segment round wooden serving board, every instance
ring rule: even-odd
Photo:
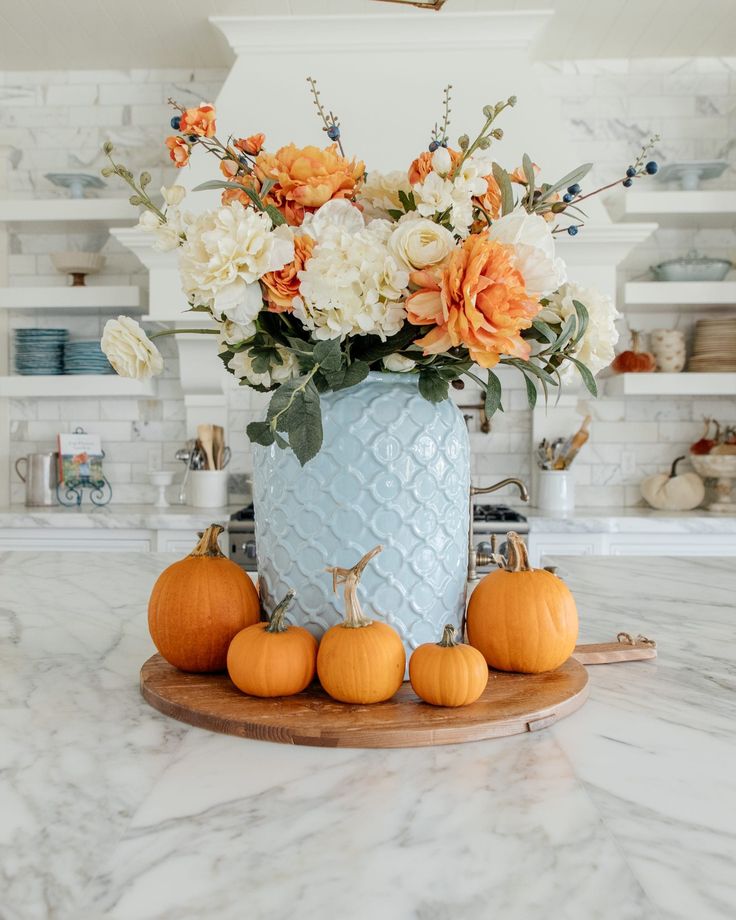
[[[246,696],[236,689],[226,674],[205,675],[182,673],[155,654],[141,668],[141,691],[145,700],[154,708],[171,717],[194,726],[233,735],[281,743],[329,747],[364,748],[404,748],[476,741],[542,729],[580,708],[587,696],[588,675],[585,667],[571,658],[559,670],[534,676],[491,671],[487,688],[476,703],[460,708],[439,708],[420,702],[407,681],[389,702],[370,705],[343,704],[330,699],[316,683],[303,693],[294,696],[269,699]]]

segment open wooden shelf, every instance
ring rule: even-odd
[[[624,301],[627,306],[640,305],[669,306],[697,305],[710,306],[733,306],[736,310],[736,281],[722,281],[718,282],[627,282],[624,288]]]
[[[109,226],[138,222],[138,210],[130,204],[128,198],[96,198],[74,199],[68,198],[30,199],[0,199],[0,223],[7,223],[14,227],[37,230],[48,225],[55,225],[58,232],[67,232],[75,226],[93,223]]]
[[[19,310],[43,310],[53,312],[84,312],[98,310],[116,310],[137,311],[143,309],[141,305],[141,289],[136,286],[117,285],[113,286],[62,286],[20,287],[0,287],[0,309]]]
[[[97,375],[47,375],[29,376],[17,375],[0,377],[0,397],[19,398],[64,398],[151,397],[155,396],[156,389],[154,380],[142,381],[119,377],[115,374]]]
[[[727,395],[736,396],[736,372],[710,373],[682,372],[680,373],[632,373],[617,375],[606,380],[605,387],[605,395],[632,396],[647,396],[664,395],[668,396],[687,395],[695,396],[704,395]]]
[[[608,201],[608,207],[614,219],[624,221],[653,221],[664,227],[676,226],[683,227],[727,227],[736,225],[736,190],[698,190],[692,191],[672,190],[653,190],[620,193]]]

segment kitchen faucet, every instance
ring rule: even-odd
[[[521,499],[526,502],[530,499],[526,485],[520,479],[511,477],[487,487],[476,487],[471,484],[469,492],[469,517],[468,540],[468,559],[467,582],[477,581],[480,577],[477,573],[477,565],[487,566],[493,561],[491,557],[484,553],[479,553],[475,548],[473,538],[473,525],[474,521],[473,500],[475,495],[493,493],[509,485],[514,485],[518,488]]]

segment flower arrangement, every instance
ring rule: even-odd
[[[214,107],[206,104],[188,110],[177,105],[166,147],[176,168],[186,167],[194,148],[203,148],[217,159],[222,176],[197,187],[222,190],[221,207],[193,215],[181,208],[186,191],[179,185],[162,189],[163,204],[149,196],[150,174],[142,173],[137,181],[126,167],[116,162],[109,142],[104,149],[110,163],[102,173],[118,175],[133,188],[131,204],[144,207],[139,224],[154,233],[159,249],[178,250],[182,285],[190,310],[205,313],[215,326],[193,331],[216,334],[222,363],[244,385],[273,393],[265,420],[247,426],[252,442],[292,449],[302,465],[318,452],[322,441],[320,394],[353,386],[375,371],[417,375],[420,394],[432,402],[447,399],[450,385],[462,389],[464,376],[482,388],[488,417],[502,408],[502,386],[494,368],[508,364],[524,375],[530,406],[536,404],[538,384],[545,394],[576,372],[595,396],[595,374],[613,360],[616,312],[609,298],[568,281],[565,264],[554,252],[558,233],[577,234],[584,217],[579,204],[603,188],[583,194],[580,184],[592,165],[581,166],[556,182],[540,181],[538,168],[526,154],[520,167],[508,172],[489,156],[489,150],[504,134],[496,122],[516,97],[483,107],[483,125],[475,137],[460,135],[455,149],[448,144],[452,87],[445,88],[442,120],[433,128],[429,145],[405,170],[380,175],[344,153],[338,117],[324,108],[316,82],[308,78],[313,100],[330,145],[266,149],[264,134],[219,140]],[[152,342],[132,319],[125,317],[107,322],[101,345],[118,374],[141,377],[161,371],[161,358]],[[605,188],[656,172],[656,162],[644,162],[655,137],[622,176]]]

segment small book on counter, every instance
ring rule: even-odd
[[[59,460],[58,465],[59,479],[60,483],[83,479],[89,479],[93,481],[99,481],[103,478],[102,469],[103,454],[99,435],[84,433],[60,433],[58,437],[58,448]]]

